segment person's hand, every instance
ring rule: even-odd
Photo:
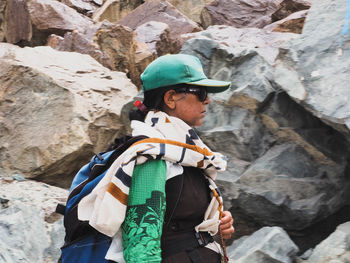
[[[221,234],[224,239],[230,239],[234,231],[233,223],[234,221],[230,212],[228,211],[223,211],[223,215],[221,219],[220,226],[219,225],[221,233]]]

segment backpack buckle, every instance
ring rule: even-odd
[[[199,232],[195,232],[195,236],[197,240],[200,247],[205,247],[203,246],[207,245],[207,243],[205,239],[201,233]]]

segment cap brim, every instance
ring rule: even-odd
[[[185,83],[187,84],[199,86],[204,86],[206,87],[208,92],[211,93],[215,93],[222,92],[229,88],[231,82],[222,81],[210,79],[202,79],[202,80],[191,82]]]

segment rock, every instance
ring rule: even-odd
[[[23,41],[30,41],[32,37],[32,27],[29,14],[26,7],[26,2],[21,0],[14,0],[12,1],[7,1],[5,16],[5,38],[8,43],[16,43],[18,44]]]
[[[7,1],[5,0],[0,0],[0,42],[4,42],[5,36],[5,30],[6,32],[5,26],[6,28],[5,10],[7,3]]]
[[[6,209],[0,210],[0,233],[2,237],[0,243],[0,257],[6,262],[39,262],[44,260],[43,255],[49,241],[45,230],[43,213],[36,209],[29,207],[25,207],[19,204],[14,204],[16,205]],[[33,237],[37,237],[34,240]]]
[[[252,0],[215,0],[210,3],[203,8],[201,15],[201,25],[206,28],[212,25],[226,25],[233,26],[237,28],[247,27],[251,27],[262,28],[272,22],[271,15],[279,9],[281,0],[256,1]]]
[[[92,21],[86,17],[78,13],[73,9],[62,3],[51,0],[30,0],[26,1],[18,0],[8,1],[6,9],[4,7],[4,2],[0,3],[0,17],[4,16],[4,21],[0,24],[3,29],[4,33],[3,39],[6,39],[6,42],[23,46],[30,45],[28,46],[44,45],[46,44],[47,38],[50,34],[57,34],[63,36],[64,32],[76,30],[80,32],[88,32],[93,26]],[[2,11],[1,12],[2,7],[5,11],[5,15],[1,15]]]
[[[171,39],[169,26],[167,24],[160,22],[151,21],[137,27],[134,32],[136,33],[135,40],[139,43],[145,43],[150,52],[155,55],[155,57],[167,54],[168,53],[176,53],[176,48]]]
[[[346,222],[338,226],[335,232],[333,233],[318,245],[315,248],[310,256],[307,260],[301,260],[297,262],[304,263],[337,263],[348,262],[350,258],[350,222]]]
[[[348,85],[350,70],[350,49],[346,47],[350,44],[350,36],[348,29],[345,25],[349,22],[345,16],[349,9],[345,2],[321,0],[311,7],[308,14],[301,37],[290,42],[280,50],[279,56],[276,63],[275,78],[275,82],[295,100],[308,110],[325,122],[341,132],[350,140],[350,106],[348,97],[350,90],[350,86]]]
[[[200,19],[200,15],[202,11],[206,4],[208,4],[213,1],[211,0],[190,0],[186,1],[176,0],[168,0],[168,2],[172,4],[174,6],[182,13],[189,18],[195,22],[200,24],[201,20]]]
[[[182,45],[180,38],[181,34],[182,34],[200,31],[202,28],[182,14],[173,6],[165,0],[149,0],[145,2],[145,3],[138,7],[122,19],[117,22],[120,24],[129,27],[134,30],[139,26],[147,22],[153,21],[162,22],[169,25],[170,31],[170,35],[174,42],[177,48],[177,53],[180,49]]]
[[[182,35],[183,42],[192,38],[203,37],[208,38],[228,47],[234,51],[231,52],[237,53],[244,52],[247,50],[256,52],[265,59],[268,63],[272,65],[277,57],[279,50],[283,43],[295,38],[299,36],[295,34],[287,33],[271,32],[263,29],[253,28],[234,28],[236,27],[221,25],[223,26],[212,26],[201,32],[191,33]]]
[[[280,4],[280,8],[275,12],[273,13],[271,17],[273,22],[284,19],[294,13],[304,10],[309,10],[314,0],[283,0]]]
[[[63,36],[63,34],[69,31],[77,30],[79,32],[83,33],[90,30],[91,27],[93,27],[93,22],[88,18],[78,13],[78,12],[64,4],[56,1],[50,0],[29,0],[27,3],[27,7],[30,17],[31,22],[34,28],[33,33],[32,41],[31,45],[46,45],[47,37],[51,34],[55,34]]]
[[[233,160],[229,165],[227,171],[217,177],[224,189],[226,205],[235,214],[264,225],[279,225],[286,229],[299,231],[329,216],[345,205],[349,184],[346,179],[350,145],[345,136],[324,123],[308,112],[274,84],[273,78],[274,70],[270,62],[258,53],[258,49],[234,45],[227,36],[233,35],[218,30],[211,34],[207,30],[200,33],[196,33],[198,37],[187,40],[180,52],[197,56],[201,59],[206,76],[231,82],[231,89],[212,96],[204,124],[198,129],[208,146],[214,149],[218,149]],[[221,33],[226,39],[215,41]]]
[[[77,31],[67,32],[62,39],[62,37],[55,35],[48,36],[48,45],[57,50],[64,51],[71,51],[89,55],[95,59],[104,66],[112,70],[125,72],[131,80],[139,89],[141,88],[140,75],[148,64],[154,59],[154,57],[145,42],[136,40],[136,34],[130,28],[120,25],[116,25],[105,21],[91,28],[89,34],[84,34]],[[161,40],[166,41],[161,43],[159,42],[156,44],[159,52],[165,52],[171,49],[171,42],[169,46],[163,47],[169,42],[166,38],[167,35],[161,35]],[[152,32],[148,32],[148,37],[152,36]],[[148,40],[144,39],[150,43],[151,39]],[[153,34],[157,34],[155,31]]]
[[[278,227],[264,227],[257,231],[249,237],[244,237],[240,239],[235,241],[232,245],[227,248],[229,259],[236,263],[263,263],[267,262],[282,263],[292,263],[298,251],[298,248],[283,229]]]
[[[137,7],[145,2],[144,0],[122,0],[124,1],[118,0],[107,0],[99,9],[94,12],[93,16],[93,20],[97,22],[98,21],[102,21],[105,19],[113,23],[118,21],[123,18],[130,13]]]
[[[308,12],[308,10],[304,10],[294,13],[287,17],[283,19],[266,26],[263,28],[266,30],[274,32],[285,32],[301,34],[304,24],[306,16]]]
[[[6,263],[27,262],[46,262],[50,263],[57,262],[59,255],[59,249],[63,244],[64,232],[62,218],[57,221],[53,224],[48,224],[45,220],[45,214],[42,209],[35,206],[37,204],[41,204],[42,195],[40,198],[39,193],[35,193],[38,198],[37,203],[32,203],[28,201],[24,202],[17,200],[13,200],[8,208],[0,209],[0,233],[1,237],[0,244],[0,256]],[[15,199],[19,197],[18,193],[23,194],[23,189],[19,188],[19,192],[13,193]],[[47,200],[53,198],[48,196],[53,192],[46,191],[48,195]],[[32,197],[27,195],[31,201],[34,201]],[[4,191],[0,191],[2,196]]]
[[[92,2],[99,6],[101,6],[105,0],[92,0]]]
[[[94,42],[94,36],[85,35],[75,30],[74,31],[65,33],[64,37],[59,36],[54,34],[50,35],[47,40],[47,45],[57,50],[62,51],[77,52],[83,54],[88,54],[104,66],[109,67],[109,58],[105,56],[103,52],[100,49],[97,43]],[[97,33],[97,28],[96,31]]]
[[[66,5],[74,9],[80,13],[84,14],[88,14],[87,13],[95,10],[96,8],[92,3],[82,0],[61,0],[59,1]]]
[[[0,157],[0,166],[4,176],[16,173],[24,174],[28,178],[36,178],[56,185],[67,186],[78,169],[91,158],[92,154],[102,150],[108,145],[118,133],[123,131],[123,125],[119,119],[122,106],[137,93],[137,89],[126,77],[124,73],[118,72],[113,72],[102,66],[89,56],[71,52],[58,52],[49,47],[21,48],[8,44],[1,43],[0,48],[0,77],[2,90],[0,94],[1,113],[0,118],[0,143],[2,147]]]
[[[81,15],[74,10],[59,2],[50,0],[29,0],[27,5],[33,25],[35,25],[37,29],[42,30],[57,30],[68,31],[77,30],[80,32],[86,31],[88,27],[92,26],[92,21]]]
[[[136,42],[134,32],[129,28],[118,24],[111,27],[103,28],[99,29],[96,35],[96,42],[99,46],[100,49],[108,60],[106,64],[110,69],[126,72],[128,76],[137,87],[141,88],[141,84],[140,75],[146,67],[152,60],[153,56],[146,46],[140,45]]]
[[[3,200],[7,200],[6,205],[7,207],[11,207],[15,202],[19,202],[25,207],[35,206],[36,210],[37,208],[41,212],[37,214],[42,214],[43,218],[47,224],[51,224],[55,222],[60,220],[62,216],[55,213],[56,205],[59,203],[65,203],[68,196],[68,190],[57,187],[52,186],[44,183],[31,180],[7,182],[1,178],[0,181],[0,198]]]

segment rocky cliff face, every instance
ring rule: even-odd
[[[67,197],[67,189],[76,171],[97,152],[102,150],[117,136],[129,130],[126,111],[140,88],[139,75],[154,58],[167,53],[183,53],[196,55],[203,63],[206,76],[231,82],[231,89],[212,97],[205,123],[198,131],[208,145],[228,156],[229,168],[217,178],[224,196],[226,209],[230,210],[235,218],[236,232],[227,249],[232,262],[297,262],[314,263],[350,261],[348,240],[349,222],[350,126],[350,69],[350,5],[345,1],[326,0],[236,1],[175,1],[153,0],[146,1],[50,0],[0,0],[0,42],[0,79],[0,230],[1,236],[0,257],[7,262],[57,262],[64,234],[61,218],[53,212],[54,205]]]

